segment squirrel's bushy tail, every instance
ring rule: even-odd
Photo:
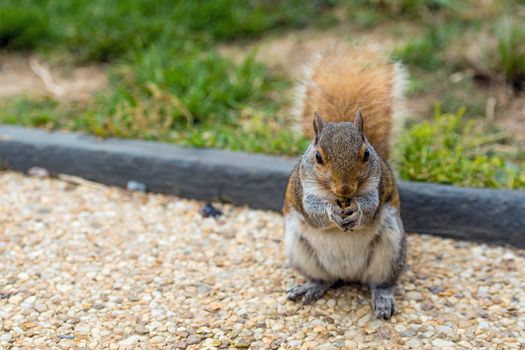
[[[390,157],[392,143],[396,139],[402,123],[400,118],[404,113],[403,98],[406,74],[400,63],[389,62],[387,54],[369,47],[348,47],[340,45],[323,52],[317,53],[306,67],[304,76],[297,89],[295,115],[300,126],[305,135],[312,136],[312,118],[315,111],[319,112],[324,120],[328,122],[334,122],[353,121],[356,112],[359,108],[364,116],[365,124],[365,133],[369,141],[384,160]]]

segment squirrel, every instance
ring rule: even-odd
[[[358,282],[371,286],[372,307],[377,318],[389,319],[396,311],[394,293],[397,282],[406,265],[406,239],[400,215],[400,200],[395,178],[388,162],[402,96],[404,76],[402,68],[399,64],[390,63],[382,56],[366,49],[352,49],[338,47],[319,54],[309,67],[302,83],[297,115],[303,123],[305,134],[312,137],[312,141],[292,172],[287,185],[283,210],[285,221],[285,247],[286,255],[292,266],[306,278],[308,282],[288,290],[288,300],[302,300],[302,304],[309,304],[321,298],[335,284],[341,282]]]

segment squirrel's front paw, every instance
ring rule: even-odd
[[[352,214],[347,216],[342,219],[340,227],[345,231],[352,230],[353,227],[359,226],[360,222],[360,215],[359,211],[354,211]]]
[[[359,225],[361,216],[359,209],[354,207],[348,207],[343,209],[335,206],[331,208],[328,214],[331,221],[335,223],[341,230],[346,231],[350,230],[354,227]]]
[[[329,220],[335,224],[339,227],[342,228],[342,224],[344,217],[343,212],[344,214],[344,210],[338,207],[331,205],[330,204],[327,208],[327,213]]]

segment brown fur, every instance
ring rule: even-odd
[[[299,175],[299,164],[297,164],[294,169],[288,181],[285,193],[285,197],[283,211],[284,216],[288,213],[291,208],[294,208],[300,212],[301,214],[306,215],[303,208],[302,201],[303,193],[302,186]]]
[[[311,74],[303,83],[304,94],[298,111],[304,132],[309,137],[313,136],[312,119],[313,114],[317,110],[326,122],[332,122],[353,121],[357,110],[361,110],[365,119],[365,133],[369,141],[383,159],[388,160],[390,153],[390,145],[394,124],[393,120],[395,103],[394,92],[396,73],[394,65],[388,62],[385,55],[362,48],[353,49],[338,47],[321,54],[310,66]]]
[[[395,179],[391,169],[385,161],[381,161],[381,173],[382,173],[379,185],[379,196],[380,202],[379,207],[381,208],[385,203],[389,203],[395,208],[399,210],[400,208],[400,202],[399,193]]]

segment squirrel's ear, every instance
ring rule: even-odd
[[[317,144],[319,140],[324,124],[322,119],[320,115],[317,111],[315,111],[313,121],[313,126],[315,134],[315,144]]]
[[[361,112],[360,109],[358,109],[354,120],[354,124],[361,133],[363,136],[364,134],[364,120]]]

